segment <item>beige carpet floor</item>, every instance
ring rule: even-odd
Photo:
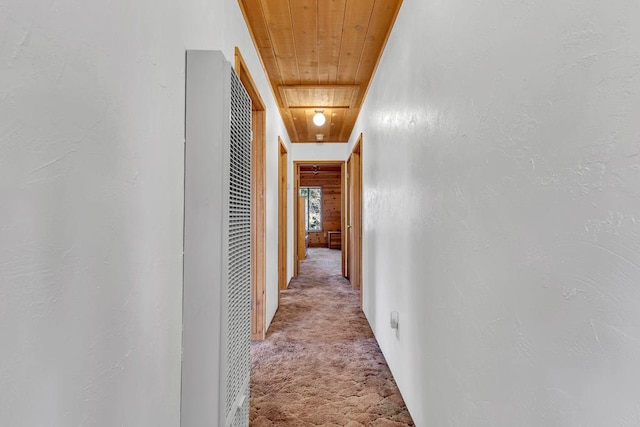
[[[252,342],[251,393],[250,426],[255,427],[280,426],[302,427],[311,426],[414,426],[413,422],[363,313],[359,308],[359,293],[351,289],[350,283],[342,277],[340,270],[340,251],[321,248],[310,248],[308,259],[302,262],[300,274],[281,295],[280,306],[269,328],[266,340]]]

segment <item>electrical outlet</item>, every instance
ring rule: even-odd
[[[394,311],[391,312],[390,321],[390,325],[392,329],[398,329],[399,325],[399,316],[398,312]]]

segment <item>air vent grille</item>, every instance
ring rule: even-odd
[[[232,426],[246,426],[248,419],[248,379],[250,367],[250,314],[251,306],[250,283],[251,189],[251,101],[235,72],[231,69],[231,125],[229,199],[229,257],[228,300],[227,367],[226,382],[227,388],[226,411],[227,419],[233,416]],[[246,396],[241,407],[237,408],[238,396]]]

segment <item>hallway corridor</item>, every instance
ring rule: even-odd
[[[410,426],[414,425],[365,317],[358,306],[359,295],[340,274],[340,251],[321,248],[309,248],[309,256],[301,265],[300,274],[281,295],[280,306],[269,329],[266,340],[252,342],[251,393],[251,427],[282,426],[300,427],[309,426]]]

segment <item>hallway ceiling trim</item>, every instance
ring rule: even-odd
[[[324,142],[348,142],[367,91],[403,0],[239,0],[239,4],[268,78],[282,117],[292,142],[318,142],[317,135],[322,134]],[[319,127],[313,124],[312,118],[317,110],[322,110],[327,119],[325,124]]]

